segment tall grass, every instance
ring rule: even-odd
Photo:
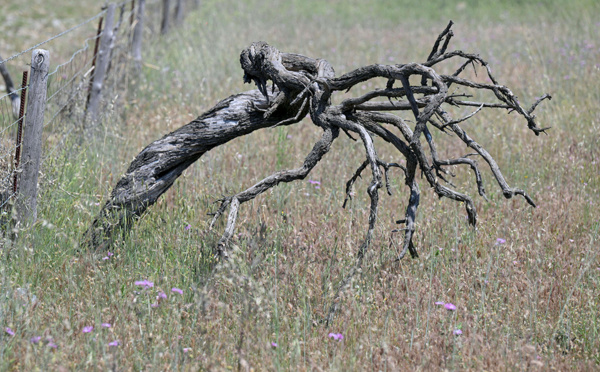
[[[199,11],[188,14],[184,26],[145,46],[145,67],[122,118],[113,114],[104,125],[104,133],[84,147],[75,141],[45,174],[38,224],[20,234],[18,242],[2,247],[0,319],[0,370],[68,369],[165,370],[243,369],[268,370],[417,370],[458,369],[477,370],[596,369],[600,363],[598,214],[599,164],[598,135],[600,116],[597,111],[600,46],[594,15],[600,10],[595,2],[446,2],[275,2],[267,7],[260,2],[205,1]],[[367,181],[358,181],[354,200],[342,210],[345,183],[364,158],[362,145],[341,137],[309,177],[321,182],[320,189],[306,181],[280,186],[241,207],[232,260],[216,271],[210,254],[224,221],[212,232],[206,230],[215,200],[243,189],[275,171],[298,166],[321,133],[307,120],[290,127],[262,131],[236,140],[203,156],[109,253],[80,251],[78,241],[129,162],[147,143],[184,124],[226,96],[252,87],[242,85],[238,53],[253,41],[264,40],[280,49],[329,60],[339,74],[366,64],[423,61],[449,18],[456,22],[453,48],[480,53],[491,65],[496,77],[527,103],[547,91],[555,98],[538,109],[539,122],[553,127],[548,136],[534,137],[519,119],[501,112],[479,113],[465,128],[493,154],[511,185],[526,189],[539,205],[535,210],[518,198],[505,201],[490,172],[483,172],[490,202],[476,199],[480,221],[476,231],[467,226],[462,206],[434,195],[424,181],[415,240],[422,257],[393,264],[398,247],[390,242],[390,232],[403,214],[408,197],[400,173],[391,178],[393,197],[383,196],[374,242],[363,269],[341,300],[341,310],[329,328],[322,323],[340,281],[347,273],[366,229],[368,213]],[[470,172],[457,168],[454,182],[460,190],[477,195]],[[458,142],[439,136],[440,155],[453,156],[465,150]],[[394,150],[376,141],[377,149],[384,160],[398,160]],[[153,281],[152,289],[134,285],[139,280]],[[453,303],[457,309],[450,312],[436,302]],[[341,342],[327,336],[331,332],[345,336]],[[92,332],[82,333],[85,326],[95,326]]]

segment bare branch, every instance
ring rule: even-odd
[[[476,208],[470,196],[456,190],[446,175],[454,176],[444,167],[467,164],[474,173],[479,194],[485,199],[486,195],[478,163],[467,155],[454,159],[440,160],[432,131],[438,130],[449,136],[456,136],[486,161],[506,199],[521,194],[531,206],[536,204],[523,190],[509,186],[492,156],[459,126],[485,108],[498,108],[516,112],[536,135],[547,130],[538,126],[533,112],[542,101],[551,98],[549,94],[538,98],[528,110],[524,108],[510,89],[500,84],[492,74],[489,64],[476,54],[447,50],[453,35],[450,22],[437,38],[426,62],[392,65],[377,64],[361,67],[336,78],[333,68],[327,61],[280,51],[264,42],[253,43],[240,54],[245,83],[254,82],[259,89],[229,97],[189,124],[150,144],[133,161],[86,234],[87,245],[96,248],[107,247],[116,229],[127,231],[133,222],[168,189],[185,169],[212,148],[259,129],[296,123],[308,115],[313,123],[324,131],[300,168],[276,172],[240,193],[224,198],[214,215],[210,227],[230,208],[224,232],[216,247],[217,253],[227,258],[227,245],[233,235],[240,206],[282,182],[290,182],[305,178],[328,151],[341,129],[352,139],[350,132],[357,133],[364,146],[366,159],[347,182],[344,206],[351,197],[351,188],[368,165],[373,176],[367,190],[370,200],[368,227],[364,239],[357,248],[355,263],[340,284],[327,317],[329,322],[338,307],[340,296],[359,270],[372,242],[379,206],[379,190],[382,186],[382,168],[387,192],[391,195],[388,170],[393,166],[404,170],[404,181],[410,193],[403,220],[404,227],[391,232],[404,231],[399,260],[409,252],[413,258],[419,256],[413,240],[420,197],[420,188],[416,175],[418,171],[438,196],[464,203],[469,223],[475,226],[477,217]],[[377,78],[387,79],[386,85],[355,98],[344,99],[339,105],[332,104],[334,94],[339,91],[347,91],[356,85]],[[373,135],[390,144],[406,162],[406,168],[397,163],[387,163],[378,158]],[[458,76],[470,65],[476,64],[483,66],[491,83],[480,83]],[[456,57],[463,63],[452,75],[440,75],[432,67]],[[459,119],[453,119],[445,109],[445,105],[476,107],[475,111]],[[476,95],[474,91],[491,91],[489,102],[475,102],[466,100]],[[415,118],[414,123],[398,115],[409,109]],[[408,81],[416,75],[421,78],[421,86],[411,86]],[[449,94],[452,85],[461,91],[457,94]],[[421,133],[426,139],[428,147],[422,144]],[[274,85],[270,93],[267,88],[269,81]],[[393,88],[397,79],[403,87]]]
[[[218,244],[217,249],[217,253],[222,256],[227,256],[225,249],[226,244],[233,232],[235,225],[235,214],[232,218],[232,213],[237,214],[238,206],[255,198],[266,191],[282,182],[288,183],[300,179],[304,179],[329,150],[332,143],[339,134],[339,128],[326,128],[320,140],[316,143],[311,151],[307,156],[302,166],[296,169],[277,172],[269,176],[247,189],[231,197],[225,199],[219,209],[215,214],[211,227],[213,226],[214,222],[223,212],[228,205],[230,206],[230,213],[227,224],[226,230]]]
[[[482,104],[478,107],[479,108],[470,114],[460,119],[451,121],[442,125],[441,129],[445,129],[447,126],[460,123],[461,122],[465,121],[472,117],[480,111],[484,106],[484,104]]]

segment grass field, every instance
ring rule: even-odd
[[[464,1],[460,2],[358,1],[210,1],[186,15],[185,25],[146,44],[143,74],[119,115],[108,115],[101,134],[83,146],[75,139],[44,174],[37,224],[21,233],[17,242],[3,246],[0,279],[0,370],[562,370],[595,370],[600,368],[600,256],[598,251],[600,168],[600,84],[600,5],[595,1]],[[346,182],[365,158],[362,145],[342,137],[308,178],[321,182],[318,189],[307,180],[281,185],[241,207],[234,243],[235,257],[215,272],[210,254],[224,226],[223,220],[212,233],[206,230],[217,199],[244,189],[277,170],[298,167],[322,132],[307,119],[296,125],[260,131],[235,140],[203,156],[109,253],[79,251],[79,240],[129,162],[146,144],[185,124],[229,95],[254,88],[243,84],[238,53],[253,41],[263,40],[285,51],[329,60],[339,75],[366,64],[424,62],[436,37],[451,18],[455,23],[451,48],[477,53],[489,62],[499,82],[509,87],[527,106],[546,92],[554,97],[536,110],[541,126],[553,126],[548,135],[534,136],[517,116],[491,110],[474,116],[464,127],[494,156],[511,186],[525,189],[539,205],[533,210],[522,198],[504,199],[489,170],[483,172],[489,203],[479,197],[469,169],[456,169],[455,187],[473,196],[480,216],[476,231],[467,225],[462,205],[436,196],[423,179],[415,240],[421,258],[393,262],[399,248],[389,244],[395,220],[403,218],[408,195],[400,173],[392,173],[392,197],[381,192],[380,211],[374,241],[362,269],[341,301],[341,310],[328,327],[322,323],[340,281],[347,274],[366,231],[369,205],[367,177],[357,183],[355,199],[342,210]],[[36,10],[44,15],[64,12],[75,22],[95,13],[90,7],[80,8],[40,1]],[[10,0],[3,15],[16,24],[35,22],[39,14],[28,15]],[[440,155],[459,155],[465,150],[458,142],[439,136]],[[398,160],[393,149],[375,140],[380,156],[387,161]],[[18,34],[12,45],[36,40]],[[457,309],[451,312],[435,302],[453,303]],[[343,334],[343,340],[336,340],[328,334]],[[135,284],[147,279],[153,287]]]

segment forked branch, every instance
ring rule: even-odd
[[[475,205],[470,196],[456,189],[449,179],[454,175],[447,167],[468,166],[474,174],[479,195],[486,198],[480,166],[471,156],[478,155],[490,169],[505,198],[520,195],[535,208],[534,200],[523,190],[509,186],[494,158],[459,125],[470,120],[483,110],[501,109],[518,114],[536,136],[546,132],[549,127],[539,127],[534,112],[541,102],[552,97],[548,94],[542,95],[528,109],[524,108],[510,89],[500,84],[486,61],[476,54],[448,50],[453,34],[451,21],[437,38],[427,59],[422,63],[388,65],[376,64],[362,67],[337,77],[331,65],[325,60],[282,52],[264,42],[253,43],[241,53],[240,60],[246,83],[254,82],[258,89],[229,97],[187,125],[150,144],[136,157],[86,234],[86,244],[96,248],[111,244],[115,231],[126,231],[136,219],[168,189],[184,170],[207,151],[230,140],[262,128],[298,123],[308,115],[313,123],[324,131],[321,139],[316,143],[300,168],[276,172],[243,191],[223,199],[210,226],[230,208],[225,230],[215,250],[218,255],[227,256],[227,245],[233,235],[240,206],[282,182],[290,182],[305,178],[329,150],[332,143],[342,129],[351,139],[359,138],[364,147],[365,160],[347,182],[345,206],[358,177],[369,167],[372,178],[367,190],[370,200],[370,210],[366,233],[361,243],[357,245],[357,261],[337,292],[333,308],[341,291],[358,271],[370,248],[379,209],[379,190],[382,186],[382,168],[387,190],[390,195],[389,167],[399,167],[408,192],[408,203],[399,222],[403,227],[389,230],[404,233],[396,256],[400,260],[408,253],[417,258],[418,252],[413,240],[420,197],[420,187],[416,175],[420,173],[436,194],[464,204],[469,223],[475,226],[477,215]],[[475,151],[453,159],[440,159],[436,137],[441,134],[452,136],[461,147],[465,145]],[[356,85],[382,77],[387,83],[357,97],[347,98],[336,105],[332,103],[332,95],[351,90]],[[383,162],[376,153],[379,139],[392,145],[398,159],[391,163]],[[472,80],[461,76],[468,66],[483,68],[488,82]],[[438,74],[434,68],[450,60],[462,60],[459,68],[451,75]],[[452,118],[450,107],[473,106],[475,111],[458,119]],[[487,100],[480,102],[467,99],[477,96],[475,92],[487,92]],[[420,77],[420,86],[410,86],[411,76]],[[266,89],[270,80],[273,89]],[[401,117],[404,112],[412,119]],[[400,166],[401,160],[405,161],[406,167]]]

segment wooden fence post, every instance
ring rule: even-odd
[[[136,21],[134,29],[132,45],[132,49],[134,62],[136,70],[140,71],[142,64],[142,44],[143,34],[144,20],[145,4],[145,0],[138,0],[138,6],[136,12]]]
[[[41,158],[42,144],[42,133],[43,129],[48,77],[49,63],[49,51],[41,49],[35,49],[32,55],[29,89],[29,97],[28,97],[22,148],[21,170],[19,193],[17,197],[16,210],[18,221],[22,224],[27,224],[29,221],[34,222],[37,217],[37,184]]]
[[[161,34],[164,34],[163,35],[167,33],[169,29],[169,18],[170,0],[163,0],[163,14],[161,26]]]
[[[87,114],[88,123],[85,125],[88,127],[92,126],[97,122],[99,105],[101,97],[101,93],[105,76],[109,62],[110,53],[110,49],[114,35],[113,27],[116,4],[113,3],[108,5],[105,21],[105,24],[100,43],[100,47],[98,52],[91,90]]]
[[[174,16],[176,25],[180,25],[182,23],[184,16],[184,7],[183,0],[176,0],[175,11],[175,16]]]

